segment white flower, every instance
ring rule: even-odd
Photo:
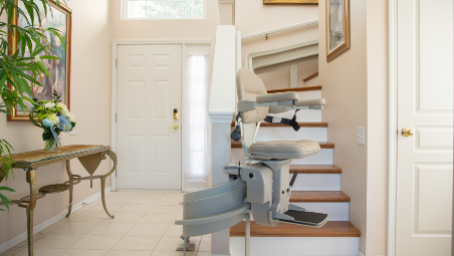
[[[66,109],[67,111],[67,106],[65,104],[61,103],[57,103],[56,107],[57,105],[57,107],[63,109],[61,110]]]
[[[75,118],[74,115],[71,114],[67,108],[62,108],[61,113],[61,115],[66,116],[70,122],[75,122]]]
[[[58,125],[59,121],[59,118],[58,117],[55,113],[50,115],[46,118],[52,123],[52,126]]]
[[[53,102],[48,102],[44,104],[44,106],[46,109],[50,109],[55,107],[55,103]]]
[[[71,122],[75,122],[75,116],[68,112],[68,116],[67,116],[69,121]]]

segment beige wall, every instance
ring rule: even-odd
[[[319,44],[320,54],[319,64],[320,82],[323,86],[322,93],[327,102],[323,112],[322,119],[329,123],[328,134],[328,141],[335,143],[334,158],[334,163],[342,168],[341,190],[351,197],[349,217],[352,224],[362,231],[360,246],[361,251],[365,254],[367,230],[366,228],[367,220],[367,148],[357,144],[357,127],[367,127],[367,67],[366,26],[366,1],[360,0],[350,0],[351,24],[351,48],[335,59],[330,62],[326,62],[326,46],[325,1],[319,1]]]
[[[319,62],[320,82],[323,86],[322,95],[328,101],[323,113],[323,120],[329,123],[328,140],[336,144],[334,159],[335,164],[343,169],[341,189],[351,197],[350,210],[350,220],[362,233],[360,244],[360,251],[367,256],[386,255],[387,251],[387,160],[388,89],[388,54],[387,1],[374,1],[350,0],[351,26],[351,49],[330,62],[326,62],[326,46],[325,1],[320,1],[319,11],[320,17],[320,49],[325,49],[321,52]],[[366,127],[366,146],[358,146],[356,137],[357,127]]]
[[[71,77],[71,111],[76,117],[78,123],[77,128],[78,134],[74,136],[62,135],[62,144],[99,144],[110,145],[110,99],[111,27],[109,20],[108,0],[79,0],[67,2],[73,13],[72,70]],[[28,122],[8,122],[3,114],[0,118],[0,137],[9,141],[14,147],[16,152],[41,149],[45,146],[41,138],[42,131]],[[5,242],[26,231],[26,222],[25,209],[12,206],[10,212],[0,212],[0,244]],[[35,211],[35,226],[64,211],[68,202],[68,192],[62,194],[50,195],[38,201]],[[46,185],[64,182],[68,179],[62,162],[48,167],[38,168],[37,173],[37,187]],[[28,188],[26,184],[24,171],[17,169],[13,178],[9,178],[7,182],[3,181],[0,185],[13,187],[18,192],[9,194],[11,198],[19,198],[27,194]],[[74,202],[78,203],[100,191],[99,181],[94,182],[94,188],[90,189],[89,182],[84,181],[75,188]],[[87,175],[80,163],[76,160],[72,162],[73,172],[78,174]],[[105,160],[97,171],[106,173],[111,165]],[[110,180],[107,186],[110,187]]]
[[[206,19],[182,20],[175,19],[173,20],[121,20],[121,0],[108,0],[111,7],[111,13],[112,37],[114,40],[119,39],[199,39],[215,39],[216,28],[220,23],[218,1],[216,0],[207,0],[207,12]]]
[[[388,183],[388,62],[388,1],[379,1],[369,0],[367,4],[367,105],[367,144],[367,238],[366,245],[367,256],[387,255],[387,243]]]

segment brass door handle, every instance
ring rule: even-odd
[[[174,126],[170,126],[169,129],[173,129],[177,130],[179,127],[176,123]]]
[[[402,129],[402,135],[405,137],[411,137],[413,134],[413,132],[410,128],[406,127]]]

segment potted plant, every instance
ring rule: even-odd
[[[0,15],[8,16],[8,22],[0,22],[0,112],[6,114],[13,112],[11,106],[20,106],[24,111],[28,109],[24,101],[33,101],[26,95],[32,95],[32,88],[35,86],[42,86],[37,77],[50,76],[48,69],[41,59],[59,59],[53,56],[39,55],[44,51],[48,50],[51,47],[44,33],[50,33],[58,37],[62,44],[66,46],[66,41],[58,29],[53,28],[41,29],[41,22],[42,18],[39,9],[41,4],[46,16],[50,9],[49,0],[0,0]],[[11,155],[13,148],[6,140],[2,139],[0,133],[0,183],[4,178],[7,179],[12,170],[13,161]],[[8,36],[9,31],[17,37],[18,49],[12,56],[7,53],[12,49]],[[0,199],[8,209],[9,199],[1,191],[7,191],[14,192],[14,190],[4,186],[0,188]],[[25,27],[14,26],[12,20],[21,16],[24,17],[28,25]],[[59,0],[54,0],[59,4]],[[1,207],[0,211],[5,211]]]

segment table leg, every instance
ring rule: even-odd
[[[69,179],[69,187],[70,185],[69,192],[69,202],[67,210],[67,213],[66,217],[69,217],[72,211],[73,192],[73,176],[70,168],[70,164],[69,160],[66,160],[66,169]]]
[[[36,203],[37,195],[36,179],[35,174],[35,170],[33,169],[28,169],[26,173],[27,184],[28,183],[29,183],[30,189],[30,195],[29,204],[26,209],[27,219],[27,234],[28,250],[28,254],[29,256],[33,256],[33,214]]]
[[[114,218],[115,216],[110,214],[107,209],[106,205],[105,194],[105,186],[106,178],[108,177],[102,177],[100,178],[101,182],[101,196],[103,207],[106,213],[109,217]]]

